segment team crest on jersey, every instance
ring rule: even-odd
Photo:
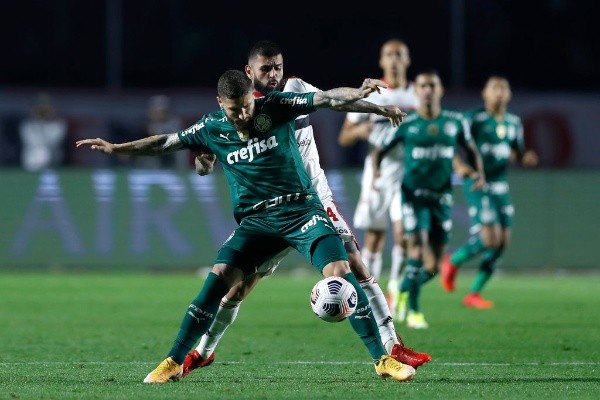
[[[456,136],[458,129],[456,125],[454,123],[450,122],[446,122],[443,129],[445,134],[452,137]]]
[[[503,124],[496,126],[496,133],[499,138],[502,139],[506,136],[506,126]]]
[[[260,114],[255,118],[254,122],[254,126],[256,130],[263,133],[271,129],[272,125],[272,121],[270,117],[269,116],[264,114]]]
[[[435,136],[439,133],[439,129],[437,125],[431,124],[429,125],[428,125],[427,129],[430,135]]]

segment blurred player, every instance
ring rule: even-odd
[[[364,230],[364,243],[362,249],[363,261],[376,279],[380,279],[382,268],[382,256],[386,240],[386,231],[390,220],[393,228],[394,243],[391,254],[391,266],[387,289],[388,304],[393,316],[397,312],[399,277],[403,262],[405,245],[403,235],[401,216],[400,186],[403,171],[402,150],[401,146],[396,146],[381,163],[381,175],[374,184],[372,181],[372,159],[369,153],[365,159],[361,185],[361,192],[354,216],[353,223],[356,229]],[[370,97],[369,101],[378,104],[394,104],[406,111],[413,111],[417,106],[418,102],[413,85],[407,78],[407,71],[411,61],[407,45],[399,39],[390,39],[383,44],[380,51],[379,65],[383,72],[382,80],[388,84],[388,89]],[[341,146],[351,146],[358,140],[367,140],[371,149],[380,145],[393,129],[387,119],[371,114],[348,113],[341,129],[338,141]]]
[[[407,259],[406,268],[400,288],[399,320],[405,320],[408,327],[416,329],[425,329],[429,326],[420,310],[419,296],[422,285],[427,282],[437,273],[452,227],[451,212],[453,201],[451,178],[456,147],[460,146],[476,161],[478,176],[473,184],[473,188],[482,187],[484,182],[481,158],[471,137],[467,121],[458,113],[442,109],[441,100],[444,91],[439,75],[434,71],[427,71],[417,75],[415,82],[415,91],[420,103],[415,113],[410,113],[396,131],[373,152],[373,173],[375,178],[380,174],[380,166],[386,155],[402,142],[404,146],[404,158],[405,168],[402,180],[402,219],[407,239]]]
[[[386,86],[384,82],[374,79],[365,79],[359,88],[338,88],[326,91],[299,93],[273,92],[263,98],[255,99],[253,83],[242,71],[228,70],[219,78],[217,99],[221,109],[205,115],[195,124],[187,129],[176,133],[156,135],[131,142],[114,144],[99,138],[79,140],[77,146],[90,146],[94,150],[109,154],[150,155],[157,156],[189,148],[201,148],[214,155],[222,165],[228,180],[235,218],[239,225],[218,251],[214,265],[198,295],[187,308],[172,347],[162,362],[145,377],[144,383],[163,383],[181,378],[185,357],[212,325],[223,296],[246,277],[258,272],[256,268],[291,246],[299,252],[324,276],[341,276],[354,286],[358,295],[356,311],[349,317],[350,324],[372,357],[376,373],[384,378],[391,377],[399,381],[411,380],[415,373],[414,368],[399,362],[387,354],[382,342],[366,295],[349,267],[343,243],[328,217],[305,169],[294,135],[294,121],[297,116],[307,114],[322,108],[331,109],[364,98]],[[368,102],[360,102],[365,110],[388,116],[397,125],[402,119],[404,113],[397,107],[378,106]]]
[[[350,228],[337,208],[325,174],[320,165],[319,155],[308,115],[300,115],[295,122],[295,136],[303,162],[313,185],[333,225],[342,238],[348,257],[350,267],[367,295],[386,351],[400,362],[416,367],[432,359],[428,354],[415,352],[405,347],[395,331],[393,320],[382,291],[374,278],[362,262],[356,241]],[[213,324],[202,337],[198,346],[185,358],[183,376],[195,369],[209,365],[214,361],[214,350],[226,330],[236,319],[241,303],[264,276],[271,275],[289,250],[269,261],[265,268],[258,268],[265,272],[252,275],[236,286],[223,298]],[[268,41],[259,41],[249,50],[248,63],[245,68],[246,74],[253,79],[256,97],[262,97],[273,91],[294,92],[305,92],[320,91],[316,87],[296,77],[283,78],[283,56],[281,50],[275,43]],[[203,176],[206,172],[206,163],[198,158],[196,171]],[[350,104],[344,109],[353,109],[356,105]]]
[[[482,309],[493,308],[493,302],[482,298],[480,294],[496,268],[510,240],[514,209],[510,195],[507,179],[507,170],[511,160],[515,160],[527,167],[537,166],[538,158],[534,151],[525,149],[523,134],[523,126],[519,117],[506,110],[511,97],[511,90],[508,80],[500,76],[492,76],[487,81],[482,92],[484,105],[467,113],[472,135],[482,157],[487,184],[484,190],[471,190],[472,180],[468,176],[473,171],[473,163],[462,163],[457,159],[460,175],[468,175],[464,180],[464,191],[468,204],[471,218],[470,239],[450,256],[444,257],[441,272],[441,284],[448,293],[454,291],[456,274],[461,265],[477,256],[482,255],[482,260],[469,292],[463,299],[464,306]]]

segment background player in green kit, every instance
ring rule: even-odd
[[[484,105],[465,114],[469,121],[473,138],[482,156],[487,184],[483,190],[474,191],[471,189],[472,181],[468,176],[474,170],[468,159],[466,163],[457,160],[457,171],[464,176],[464,192],[468,203],[472,224],[470,230],[471,238],[451,255],[444,257],[441,270],[441,283],[444,290],[451,292],[455,290],[455,279],[458,268],[467,261],[482,254],[482,260],[469,292],[463,299],[463,304],[468,307],[486,309],[493,307],[494,303],[481,297],[480,293],[492,275],[500,259],[510,240],[514,209],[510,195],[507,179],[507,170],[511,160],[515,160],[528,167],[537,166],[538,158],[534,151],[525,149],[523,134],[523,126],[519,117],[507,111],[507,106],[511,98],[511,89],[507,79],[500,76],[491,76],[487,81],[482,92]]]
[[[402,218],[407,239],[407,264],[403,279],[400,285],[400,296],[399,319],[406,319],[407,327],[417,329],[425,329],[429,326],[420,310],[419,297],[422,284],[427,283],[437,272],[452,228],[451,211],[453,204],[451,179],[456,149],[459,145],[475,160],[479,174],[474,184],[474,188],[481,188],[484,183],[483,168],[481,158],[471,137],[467,122],[460,113],[441,109],[441,99],[443,95],[443,87],[439,76],[434,70],[417,74],[415,81],[415,91],[420,103],[417,110],[406,117],[400,127],[393,132],[373,154],[373,169],[375,178],[379,172],[382,158],[399,143],[403,143],[405,168],[402,183]]]
[[[255,100],[253,82],[243,71],[229,70],[220,77],[217,87],[220,110],[204,115],[196,124],[181,132],[154,136],[122,144],[113,144],[99,138],[78,141],[77,146],[90,145],[91,149],[110,154],[159,155],[187,148],[214,154],[223,167],[229,186],[235,218],[239,225],[218,251],[214,265],[198,295],[188,307],[173,345],[166,358],[143,380],[147,383],[163,383],[181,378],[184,358],[213,322],[221,299],[233,286],[255,272],[256,268],[290,246],[299,251],[323,276],[340,276],[352,283],[358,294],[358,303],[355,313],[349,317],[350,323],[374,360],[376,374],[402,381],[411,379],[415,373],[414,368],[399,362],[387,355],[378,332],[375,320],[369,316],[371,312],[367,297],[349,267],[343,243],[327,215],[312,185],[303,163],[294,135],[294,120],[297,116],[313,112],[319,108],[334,108],[366,97],[386,85],[381,80],[365,79],[360,88],[338,88],[327,91],[302,93],[276,91]],[[389,117],[396,126],[402,121],[403,113],[397,106],[378,106],[365,102],[365,112],[375,112]]]

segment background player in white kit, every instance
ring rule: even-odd
[[[391,221],[393,231],[394,243],[391,254],[391,264],[387,295],[388,303],[392,315],[396,314],[399,297],[399,277],[404,256],[404,243],[401,212],[400,189],[403,172],[403,157],[402,145],[397,148],[383,160],[381,167],[381,175],[373,185],[371,151],[381,145],[385,138],[394,131],[388,120],[375,115],[352,112],[348,113],[341,129],[338,141],[341,146],[351,146],[358,140],[366,140],[369,144],[369,152],[365,159],[362,177],[360,197],[355,211],[353,224],[356,229],[364,230],[364,241],[362,249],[363,261],[377,280],[381,275],[383,253],[388,225]],[[412,111],[418,107],[418,100],[414,92],[413,84],[407,79],[407,70],[411,63],[408,46],[400,39],[390,39],[383,44],[380,51],[379,65],[383,72],[382,80],[390,87],[370,96],[369,101],[381,105],[397,105],[404,111]]]
[[[300,115],[295,122],[295,135],[304,164],[312,183],[331,221],[344,242],[350,266],[368,297],[385,348],[388,353],[402,363],[417,367],[432,359],[428,354],[416,352],[404,346],[400,338],[396,333],[391,314],[381,289],[362,261],[356,240],[350,228],[336,207],[331,190],[324,172],[320,165],[319,157],[308,115]],[[189,353],[184,362],[183,377],[193,370],[208,365],[214,361],[214,350],[225,331],[236,319],[241,303],[264,276],[271,275],[281,261],[291,250],[290,248],[258,268],[258,272],[234,287],[221,301],[219,310],[211,327],[202,337],[196,349]],[[320,90],[314,86],[296,77],[283,78],[283,58],[281,50],[275,43],[268,41],[258,41],[249,52],[248,63],[245,68],[246,74],[253,80],[256,92],[254,97],[261,97],[275,90],[286,92],[311,92]],[[209,173],[212,168],[212,161],[200,153],[196,158],[196,171],[202,175]],[[354,110],[361,106],[359,102],[344,107]]]

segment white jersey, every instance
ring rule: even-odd
[[[414,111],[419,103],[414,90],[414,86],[411,82],[406,88],[382,89],[380,93],[375,92],[369,95],[368,101],[378,105],[395,105],[405,112]],[[381,147],[386,137],[395,131],[387,118],[374,114],[357,113],[351,112],[346,114],[346,119],[353,123],[359,123],[368,119],[372,120],[374,124],[373,129],[369,136],[368,141],[371,147]],[[384,157],[380,168],[381,172],[381,181],[386,182],[399,179],[402,175],[403,169],[403,147],[397,146]],[[371,157],[368,153],[364,165],[366,167],[371,165]]]
[[[337,232],[345,242],[352,242],[356,243],[355,238],[349,226],[337,208],[324,171],[320,165],[320,159],[314,138],[313,130],[308,115],[299,115],[295,121],[295,137],[303,162],[304,166],[319,197],[327,213]],[[300,93],[311,92],[317,92],[321,90],[297,77],[291,77],[287,79],[282,92],[296,92]],[[282,259],[290,252],[292,248],[288,247],[269,261],[267,261],[257,268],[257,273],[262,276],[270,276],[278,266]]]
[[[375,184],[372,183],[372,158],[370,152],[365,158],[362,176],[360,197],[354,215],[354,226],[359,229],[366,229],[385,230],[389,219],[394,222],[401,221],[401,198],[400,189],[403,170],[403,147],[399,145],[386,154],[381,163],[380,170],[381,174]],[[368,97],[368,101],[380,105],[396,105],[406,112],[416,109],[418,102],[412,82],[407,88],[382,89],[380,93],[373,93]],[[374,147],[381,147],[387,137],[393,135],[396,128],[392,127],[388,119],[375,114],[355,113],[347,113],[346,119],[353,123],[359,123],[370,119],[374,125],[368,139],[370,149]]]
[[[321,168],[319,155],[314,138],[312,126],[310,123],[308,115],[301,115],[296,118],[295,123],[295,136],[302,158],[304,166],[321,201],[325,204],[332,200],[333,196],[323,169]],[[282,92],[299,92],[301,93],[321,91],[320,89],[296,77],[288,77]]]

